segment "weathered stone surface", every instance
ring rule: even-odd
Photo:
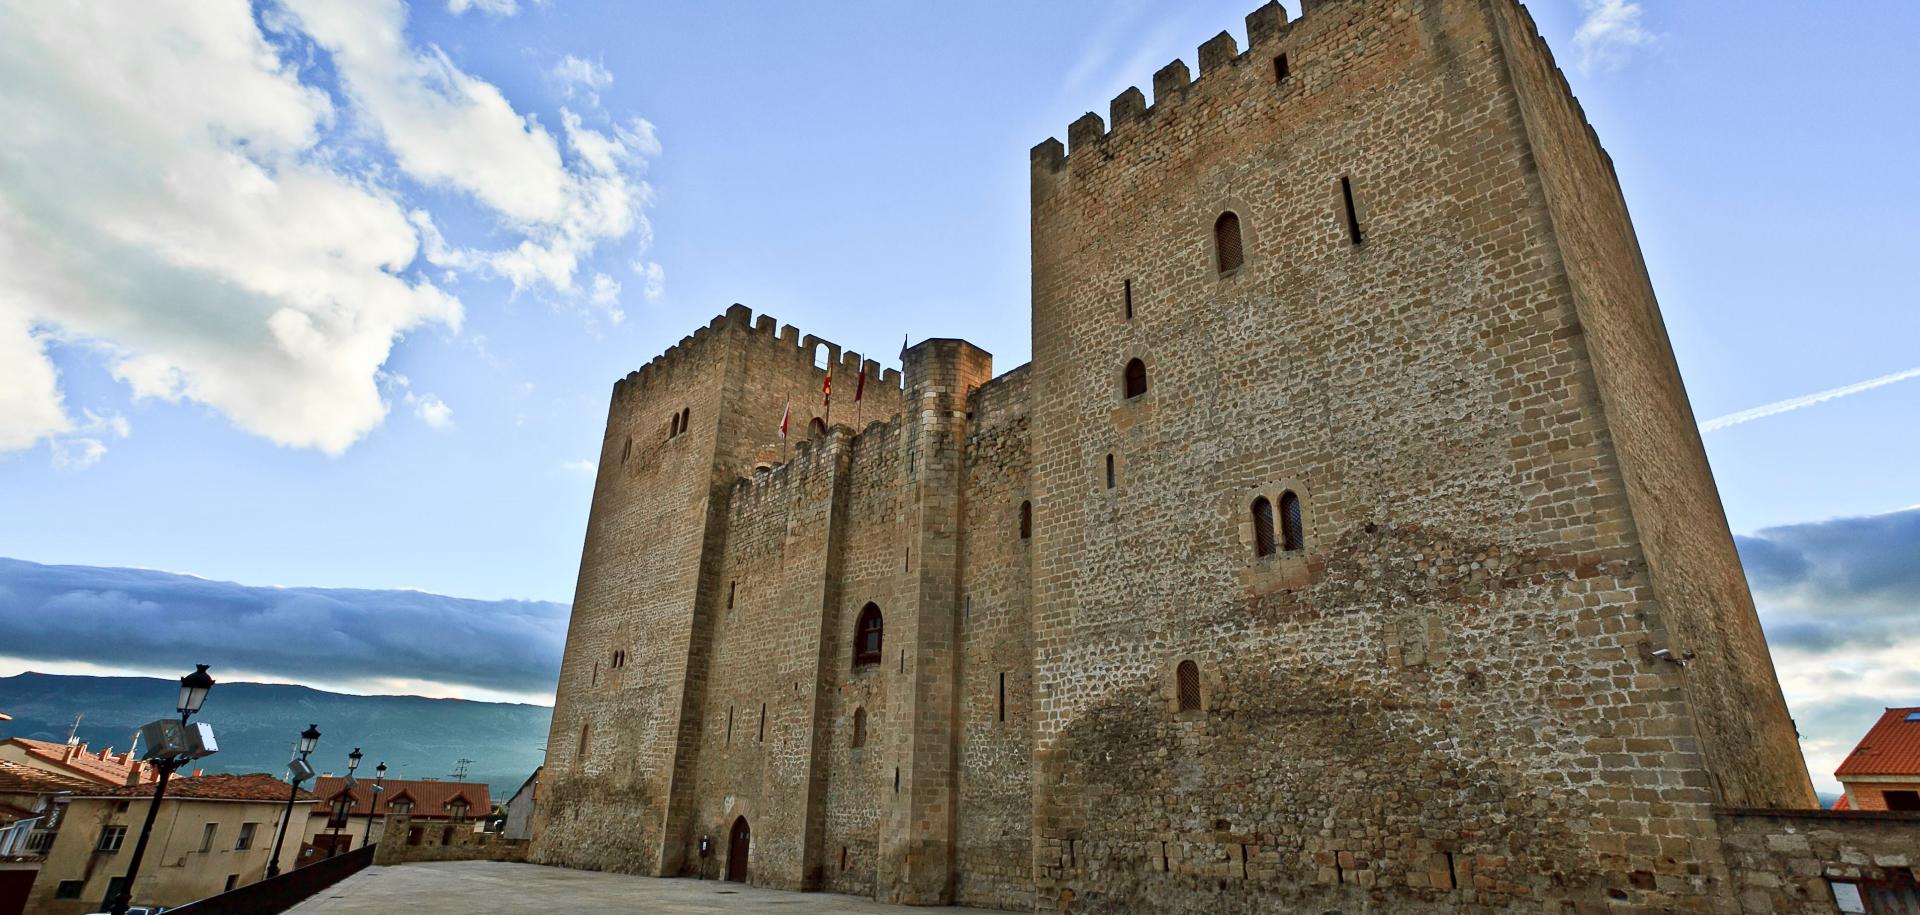
[[[1070,145],[1039,143],[1032,158],[1033,363],[995,378],[989,355],[959,340],[928,340],[904,353],[904,376],[873,380],[854,424],[806,434],[823,382],[799,333],[735,309],[615,388],[559,692],[533,860],[644,873],[724,875],[735,824],[751,823],[750,882],[869,895],[888,901],[1074,912],[1565,911],[1807,911],[1830,870],[1903,854],[1892,840],[1800,849],[1794,832],[1758,830],[1718,806],[1813,807],[1814,798],[1611,167],[1524,10],[1511,0],[1322,0],[1293,22],[1263,6],[1244,52],[1226,35],[1208,41],[1199,75],[1163,68],[1150,107],[1136,90],[1073,125]],[[886,618],[879,663],[857,664],[855,622],[870,603]],[[1254,500],[1300,513],[1265,556]],[[1216,225],[1235,214],[1242,256],[1223,272]],[[849,418],[854,367],[836,369],[834,421]],[[1138,359],[1149,384],[1130,397],[1126,365]],[[790,446],[775,431],[787,404],[796,410]]]

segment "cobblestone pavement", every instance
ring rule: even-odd
[[[991,915],[987,910],[890,906],[859,897],[821,893],[794,893],[695,879],[664,879],[573,870],[529,864],[484,862],[438,862],[367,868],[290,910],[294,915],[352,915],[401,912],[482,915],[493,913],[657,913],[667,915],[779,911],[796,915],[864,915],[868,913],[964,913]]]

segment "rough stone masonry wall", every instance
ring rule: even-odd
[[[1720,868],[1705,771],[1678,666],[1643,659],[1653,596],[1546,210],[1486,10],[1478,0],[1328,0],[1287,26],[1272,5],[1249,18],[1253,49],[1242,55],[1225,33],[1201,47],[1198,82],[1177,62],[1155,75],[1153,108],[1134,90],[1114,100],[1112,129],[1090,114],[1070,128],[1071,155],[1051,140],[1033,152],[1034,356],[1033,369],[1036,905],[1082,912],[1240,912],[1288,910],[1492,911],[1559,903],[1707,910]],[[1291,489],[1304,505],[1304,549],[1256,559],[1248,505]],[[1212,243],[1216,216],[1239,214],[1246,263],[1222,274]],[[1201,709],[1179,711],[1174,676],[1182,659],[1200,665]],[[1136,356],[1148,365],[1148,393],[1124,399],[1121,367]],[[1350,240],[1340,177],[1349,176],[1365,242]]]
[[[965,523],[962,547],[960,640],[961,654],[958,754],[959,777],[955,869],[955,903],[1009,909],[1029,907],[1032,900],[1032,747],[1031,636],[1029,567],[1031,540],[1020,535],[1020,505],[1029,498],[1028,401],[1027,371],[1021,367],[977,389],[967,403],[970,423],[966,444]]]
[[[814,780],[815,707],[820,676],[822,624],[834,559],[831,527],[850,434],[843,429],[800,446],[794,460],[737,483],[729,495],[720,591],[709,652],[712,673],[700,719],[700,744],[690,792],[693,813],[688,844],[710,835],[715,849],[714,869],[724,868],[730,827],[738,816],[748,819],[752,836],[749,877],[752,883],[792,889],[810,888],[809,813]]]
[[[683,693],[693,639],[692,618],[707,537],[709,495],[729,353],[723,331],[703,328],[697,341],[687,341],[615,387],[603,443],[548,744],[547,773],[550,801],[537,810],[532,860],[588,869],[660,873],[667,804],[678,754]],[[689,410],[689,431],[671,436],[671,416]],[[625,652],[624,664],[614,668],[614,651]]]
[[[1832,882],[1850,882],[1863,889],[1866,881],[1901,882],[1911,888],[1920,863],[1920,814],[1765,810],[1721,810],[1716,817],[1724,841],[1732,874],[1731,892],[1746,915],[1828,915],[1837,911]]]
[[[903,578],[901,451],[900,425],[897,416],[892,423],[871,425],[853,441],[847,493],[846,532],[841,544],[840,599],[829,617],[832,650],[820,687],[826,700],[828,731],[825,764],[818,776],[827,782],[823,828],[823,890],[869,896],[875,894],[880,816],[884,797],[890,796],[892,781],[884,750],[897,723],[889,714],[888,691],[903,671],[891,663],[855,668],[853,630],[861,609],[871,601],[886,615],[898,611],[898,589]],[[864,712],[867,728],[864,746],[853,746],[855,717]]]
[[[1720,802],[1733,805],[1811,808],[1818,806],[1655,297],[1613,168],[1525,9],[1505,0],[1491,0],[1500,46],[1518,95],[1584,341],[1602,393],[1610,444],[1619,450],[1633,512],[1633,531],[1647,559],[1653,589],[1671,652],[1695,655],[1684,679]]]
[[[615,386],[548,745],[554,802],[536,813],[534,860],[587,868],[672,874],[681,870],[694,792],[674,790],[675,782],[690,783],[708,675],[712,611],[720,602],[717,561],[726,535],[719,509],[734,481],[759,465],[781,462],[795,451],[778,436],[782,410],[793,405],[791,443],[805,440],[826,370],[814,366],[817,347],[836,368],[844,399],[863,360],[839,348],[736,306]],[[882,416],[898,411],[900,374],[869,361],[864,410]],[[672,436],[672,417],[686,409],[689,429]],[[611,668],[615,650],[626,652],[623,666]]]

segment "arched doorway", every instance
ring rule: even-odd
[[[737,817],[731,829],[727,864],[726,879],[733,882],[746,882],[748,873],[748,860],[750,845],[750,828],[745,816]]]

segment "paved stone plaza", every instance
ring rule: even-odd
[[[356,915],[360,913],[388,913],[409,909],[477,915],[496,913],[552,912],[556,913],[641,912],[680,915],[702,913],[782,911],[802,915],[916,912],[973,913],[986,914],[985,910],[957,908],[907,908],[839,894],[785,892],[722,882],[691,879],[663,879],[515,863],[477,862],[438,862],[367,868],[289,911],[303,915]]]

